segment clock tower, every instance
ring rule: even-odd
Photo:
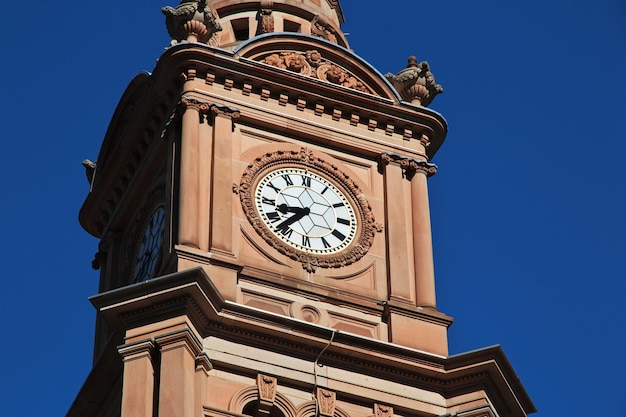
[[[255,416],[285,417],[500,416],[525,416],[535,409],[499,346],[449,357],[446,332],[453,319],[437,309],[427,184],[437,167],[430,162],[446,137],[447,125],[442,115],[426,107],[441,91],[427,63],[411,57],[405,70],[383,76],[352,52],[340,27],[344,16],[337,0],[187,1],[162,9],[172,41],[151,73],[141,73],[130,82],[113,116],[96,162],[85,161],[91,188],[79,215],[83,228],[101,240],[93,265],[101,271],[99,293],[90,299],[97,310],[94,367],[67,416]]]

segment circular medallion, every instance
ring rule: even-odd
[[[309,150],[295,151],[280,151],[263,155],[255,160],[244,172],[239,189],[243,209],[251,224],[261,237],[280,252],[302,263],[306,270],[313,271],[317,267],[338,267],[348,265],[360,259],[370,247],[374,236],[374,220],[369,206],[355,182],[344,172],[337,167],[315,156]]]

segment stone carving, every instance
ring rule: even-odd
[[[257,31],[257,35],[259,34],[270,33],[274,32],[274,19],[272,14],[273,0],[260,0],[260,9],[257,18],[259,22]]]
[[[348,71],[341,67],[333,63],[322,58],[321,54],[315,50],[305,52],[293,51],[284,51],[266,56],[261,62],[278,68],[285,69],[341,86],[371,94],[373,94],[371,90],[360,80]]]
[[[432,101],[436,95],[443,92],[442,86],[436,83],[434,76],[430,70],[429,64],[424,60],[418,64],[415,56],[408,57],[408,63],[407,67],[396,75],[389,73],[385,76],[399,93],[403,99],[417,105],[428,106]]]
[[[322,388],[318,388],[316,394],[316,398],[320,415],[330,417],[334,416],[335,410],[336,397],[336,393]]]
[[[423,172],[429,177],[436,174],[437,170],[437,166],[429,162],[405,157],[391,153],[384,153],[378,156],[379,166],[379,170],[382,171],[383,167],[392,162],[397,162],[402,168],[404,177],[411,181],[416,172]]]
[[[277,387],[277,380],[276,378],[261,374],[257,374],[257,382],[259,398],[259,406],[260,410],[268,410],[266,414],[269,414],[269,411],[273,405],[275,400]]]
[[[311,34],[322,38],[334,43],[337,43],[337,32],[327,20],[321,15],[315,16],[311,22]]]
[[[284,255],[301,263],[303,268],[309,272],[315,272],[316,268],[337,268],[355,263],[365,255],[371,246],[378,228],[368,202],[357,184],[344,172],[340,168],[324,159],[323,155],[317,156],[311,151],[303,148],[298,151],[278,151],[271,153],[267,153],[256,158],[245,170],[238,187],[233,187],[233,191],[239,195],[243,210],[253,228],[266,242]],[[312,254],[300,251],[286,244],[279,239],[267,228],[259,217],[255,202],[255,188],[257,180],[268,171],[275,169],[281,166],[299,166],[315,171],[324,176],[342,188],[349,198],[353,201],[359,224],[359,231],[352,244],[343,251],[333,255],[322,255]]]
[[[210,38],[217,32],[222,30],[212,11],[208,6],[206,0],[183,2],[175,8],[168,6],[161,9],[166,18],[166,25],[169,35],[176,41],[196,41],[208,43]]]
[[[374,406],[374,417],[393,417],[393,408],[389,406],[386,406],[381,404],[375,403]]]

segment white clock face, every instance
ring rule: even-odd
[[[353,241],[357,233],[357,218],[353,207],[348,199],[340,189],[327,179],[306,169],[292,167],[275,170],[261,177],[256,188],[254,200],[261,219],[270,231],[283,242],[299,250],[309,253],[321,255],[337,253],[347,248]]]
[[[141,282],[146,280],[152,278],[157,271],[161,257],[161,250],[163,242],[163,238],[165,227],[165,209],[163,205],[159,205],[153,212],[149,220],[142,231],[136,257],[133,282]]]

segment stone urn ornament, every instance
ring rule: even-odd
[[[418,64],[415,55],[408,58],[408,66],[395,75],[391,73],[386,74],[385,77],[391,83],[401,96],[405,100],[417,105],[428,106],[433,100],[436,95],[443,92],[442,86],[436,83],[434,76],[430,70],[428,62],[423,61]]]
[[[198,1],[183,1],[176,7],[165,6],[161,10],[166,17],[166,26],[169,34],[175,41],[179,42],[183,41],[207,43],[213,34],[222,30],[213,13],[207,4],[206,0]]]

